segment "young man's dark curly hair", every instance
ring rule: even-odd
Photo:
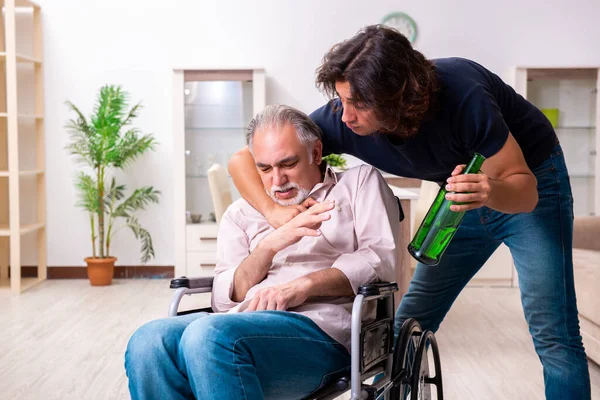
[[[433,64],[419,52],[413,49],[408,39],[397,31],[380,25],[372,25],[365,28],[352,38],[337,44],[324,56],[322,64],[317,70],[316,86],[331,98],[336,97],[336,82],[349,82],[353,100],[372,110],[382,125],[381,132],[392,133],[404,137],[409,137],[415,134],[433,103],[438,86],[438,81]]]

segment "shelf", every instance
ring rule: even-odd
[[[207,178],[207,175],[205,174],[186,174],[186,178],[190,179],[194,179]],[[231,175],[227,174],[227,177],[230,178],[231,178]]]
[[[22,177],[27,176],[34,176],[44,174],[44,170],[26,170],[22,171],[19,171],[18,175]],[[0,177],[9,177],[9,172],[4,170],[0,170]]]
[[[16,57],[17,62],[22,62],[33,63],[39,65],[41,65],[41,61],[31,56],[24,55],[20,54],[17,54]],[[7,54],[4,52],[0,52],[0,61],[6,60],[6,58]]]
[[[595,174],[570,174],[569,177],[572,178],[594,178],[595,176]]]
[[[29,289],[45,281],[45,279],[35,278],[21,278],[21,291],[24,291]]]
[[[45,227],[45,224],[41,223],[37,223],[35,224],[23,224],[20,229],[20,235],[24,235],[28,233],[33,232],[40,229]],[[6,224],[0,224],[0,237],[6,237],[10,236],[10,229],[8,225]]]
[[[571,126],[559,126],[554,129],[571,130],[594,130],[597,128],[593,126],[586,126],[582,127],[578,126],[574,126],[570,127]]]
[[[191,175],[186,174],[186,178],[189,179],[206,178],[207,178],[207,175],[203,174],[197,175],[193,175],[189,174]]]
[[[21,286],[20,291],[22,292],[31,288],[40,283],[45,281],[45,279],[42,279],[34,277],[32,278],[21,278]],[[10,287],[10,279],[4,279],[0,280],[0,289],[9,289]]]
[[[240,106],[240,103],[236,102],[225,103],[219,102],[215,103],[195,102],[187,102],[183,105],[187,108],[201,108],[205,107],[222,108],[226,108],[238,110]]]
[[[17,117],[21,119],[33,119],[40,120],[44,119],[44,117],[40,115],[26,114],[18,114]],[[5,113],[0,113],[0,118],[7,118],[9,114]]]
[[[186,127],[185,130],[188,131],[227,131],[234,130],[238,131],[241,130],[245,130],[248,128],[244,127]]]
[[[19,172],[19,176],[23,177],[26,176],[33,176],[42,175],[44,174],[44,170],[29,170],[25,171],[21,171]]]
[[[527,72],[527,78],[529,81],[534,80],[547,80],[570,79],[594,79],[597,77],[598,69],[597,67],[586,67],[582,68],[566,67],[554,67],[550,68],[546,67],[519,67],[519,69],[525,69]]]
[[[15,0],[15,7],[18,8],[32,8],[39,9],[40,7],[37,3],[32,1],[26,0]]]

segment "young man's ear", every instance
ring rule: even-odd
[[[322,163],[322,142],[318,140],[317,140],[313,148],[313,158],[318,166]]]

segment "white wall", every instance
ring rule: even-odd
[[[175,68],[264,67],[268,74],[267,103],[286,103],[308,112],[324,103],[314,84],[314,71],[326,51],[335,43],[351,36],[362,26],[378,22],[390,11],[405,11],[415,19],[419,30],[416,46],[429,57],[460,56],[472,58],[501,74],[517,64],[600,65],[599,36],[600,0],[551,1],[545,0],[518,0],[492,1],[470,0],[374,1],[340,0],[201,1],[193,0],[39,0],[43,13],[45,48],[45,99],[47,147],[48,266],[83,265],[82,259],[91,252],[87,216],[74,206],[76,195],[73,185],[74,165],[64,149],[67,142],[64,126],[69,116],[63,101],[68,99],[89,113],[98,88],[105,83],[122,84],[135,101],[142,100],[145,106],[137,123],[142,130],[155,133],[160,143],[157,151],[138,161],[122,181],[130,186],[152,184],[163,192],[160,204],[140,218],[152,234],[156,250],[156,258],[151,265],[173,265],[174,259],[172,160],[171,70]],[[116,240],[113,251],[123,265],[138,265],[139,247],[129,232],[123,231]]]

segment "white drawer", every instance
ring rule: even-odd
[[[217,237],[218,227],[217,223],[203,223],[199,224],[187,224],[186,227],[187,232],[200,236]]]
[[[216,252],[187,252],[186,255],[186,273],[188,277],[209,276],[214,276],[214,269],[216,265]]]
[[[186,251],[191,252],[216,252],[217,247],[216,242],[218,229],[216,224],[190,224],[186,226]]]

